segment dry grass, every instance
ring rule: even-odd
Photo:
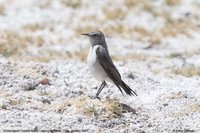
[[[191,65],[191,66],[184,67],[173,69],[172,72],[176,74],[185,76],[189,77],[196,76],[200,76],[200,67],[198,66]]]
[[[95,105],[94,104],[90,105],[85,104],[85,107],[83,111],[83,114],[87,116],[96,116],[97,115],[97,111]]]
[[[198,112],[200,112],[200,104],[194,104],[190,106],[190,107]]]
[[[137,5],[142,1],[140,0],[124,0],[124,2],[125,6],[129,8],[129,9],[132,8],[139,6]]]
[[[33,38],[31,36],[25,35],[21,35],[18,33],[11,31],[5,31],[1,33],[2,38],[0,40],[0,53],[4,55],[5,56],[12,56],[10,55],[18,54],[20,50],[24,49],[33,42]]]
[[[54,25],[51,23],[45,24],[47,23],[35,23],[31,24],[27,24],[22,26],[22,29],[26,31],[24,32],[35,32],[43,30],[47,30],[46,29],[50,31],[51,32],[55,31],[54,30]]]
[[[97,28],[93,25],[85,25],[83,26],[78,26],[74,28],[75,31],[77,35],[80,35],[82,33],[86,33],[95,29]]]
[[[0,15],[5,15],[5,11],[6,11],[5,5],[1,4],[0,5]]]
[[[174,118],[179,118],[184,117],[189,114],[185,112],[184,112],[180,110],[181,111],[171,112],[169,113],[168,116]]]
[[[144,0],[124,0],[124,8],[119,8],[117,3],[108,2],[108,5],[102,7],[102,12],[105,17],[100,17],[93,15],[86,15],[78,19],[83,23],[83,24],[72,27],[76,34],[79,36],[81,32],[82,33],[90,31],[96,29],[98,25],[103,25],[101,28],[102,31],[107,31],[104,33],[111,35],[116,35],[121,37],[125,39],[132,39],[147,43],[151,46],[161,44],[163,39],[170,37],[174,38],[181,34],[189,37],[191,36],[191,32],[197,29],[195,25],[190,20],[172,20],[171,15],[171,10],[163,8],[155,8],[152,1]],[[21,27],[27,34],[22,35],[16,32],[8,31],[3,32],[3,39],[0,40],[0,51],[3,55],[8,56],[14,57],[14,59],[21,58],[19,55],[24,54],[29,46],[33,45],[37,47],[44,46],[45,42],[50,42],[51,44],[58,43],[62,42],[64,44],[66,40],[61,37],[60,40],[47,40],[42,36],[34,36],[33,32],[44,30],[48,30],[51,32],[55,30],[55,24],[45,23],[36,23],[32,24],[27,24]],[[166,22],[163,27],[155,29],[156,30],[152,32],[144,27],[131,27],[123,22],[127,14],[140,12],[145,11],[153,14],[153,17],[160,17],[165,18]],[[42,62],[47,62],[53,59],[60,59],[73,58],[85,61],[87,56],[88,49],[84,49],[74,53],[64,53],[64,50],[62,53],[45,50],[46,51],[41,51],[42,55],[34,55],[34,57],[30,54],[23,57],[25,61],[32,60]],[[68,7],[75,8],[80,8],[84,5],[84,1],[74,0],[76,1],[66,0],[60,0],[62,4]],[[133,54],[128,56],[129,59],[138,60],[146,60],[148,57],[141,55],[141,56]],[[43,9],[47,8],[51,5],[51,1],[47,0],[40,3],[38,6]],[[172,5],[177,5],[182,1],[180,0],[175,1],[171,0],[165,0],[163,4]],[[1,15],[1,8],[3,14],[5,10],[5,6],[0,5],[0,13]],[[118,57],[120,58],[115,60],[122,60],[124,57]],[[78,36],[74,35],[74,38]],[[66,26],[69,28],[69,25]],[[108,24],[108,20],[110,20]]]
[[[200,54],[200,48],[196,48],[194,49],[188,50],[181,52],[174,52],[167,56],[170,58],[183,57],[191,57],[191,56]]]
[[[49,92],[45,91],[39,91],[38,94],[40,96],[48,96],[49,94]]]
[[[64,111],[70,107],[71,107],[71,102],[69,101],[74,99],[67,99],[59,103],[57,103],[45,104],[40,101],[34,102],[36,101],[28,101],[31,102],[32,107],[33,107],[42,111],[46,110],[51,111],[55,111],[59,113],[63,113]]]
[[[133,35],[130,36],[132,39],[134,37],[136,40],[144,42],[148,42],[153,45],[154,44],[160,44],[162,39],[169,37],[175,37],[181,34],[190,37],[191,35],[191,31],[192,31],[196,30],[197,25],[196,25],[189,20],[188,19],[180,20],[173,20],[171,17],[171,11],[167,9],[158,9],[154,7],[153,6],[149,1],[145,0],[140,0],[142,1],[136,0],[132,0],[134,1],[129,0],[125,0],[125,5],[128,7],[132,7],[130,8],[136,7],[140,5],[143,5],[143,10],[147,11],[147,12],[152,14],[155,17],[161,17],[165,19],[167,21],[166,22],[162,27],[157,29],[153,32],[148,31],[148,30],[143,27],[141,27],[127,28],[127,27],[123,25],[124,27],[119,29],[124,29],[120,32],[123,33],[125,32]],[[181,3],[181,0],[165,0],[165,3],[168,5],[177,5]],[[117,25],[116,27],[122,27],[121,25]]]
[[[28,32],[32,31],[30,32],[35,32],[39,30],[44,30],[46,26],[45,24],[33,23],[35,24],[27,24],[21,27],[26,31],[30,31]]]
[[[186,54],[183,53],[172,53],[167,57],[172,58],[181,57]]]
[[[115,56],[111,56],[113,60],[118,61],[125,61],[129,60],[134,61],[157,61],[157,57],[142,53],[131,53],[125,56],[121,56],[119,55]]]
[[[69,100],[66,100],[60,104],[55,104],[57,105],[53,104],[51,107],[54,111],[54,108],[57,112],[62,113],[68,108],[71,107],[71,102],[70,104]]]
[[[45,39],[41,36],[36,36],[29,34],[23,34],[17,33],[13,31],[5,31],[1,33],[0,46],[0,52],[1,54],[14,60],[26,61],[31,61],[29,60],[40,62],[47,62],[51,60],[58,59],[62,59],[71,58],[65,53],[64,49],[63,52],[62,52],[50,50],[41,50],[39,55],[32,55],[32,54],[27,52],[30,46],[38,47],[38,48],[42,46],[46,43]],[[81,60],[85,59],[85,55],[84,57],[83,54],[79,53],[75,53],[74,58],[79,58],[79,56]],[[22,53],[24,54],[21,54]]]
[[[62,113],[69,108],[74,109],[75,109],[77,114],[81,114],[86,116],[89,117],[95,117],[101,119],[101,118],[106,119],[115,118],[113,117],[118,117],[122,116],[123,113],[130,112],[135,113],[135,110],[133,109],[129,106],[125,104],[119,102],[118,100],[110,99],[101,100],[101,101],[97,99],[90,99],[83,97],[79,97],[81,98],[73,98],[65,99],[65,100],[58,103],[45,104],[40,101],[34,101],[30,99],[24,100],[20,99],[16,99],[8,98],[9,104],[12,106],[21,105],[19,104],[27,103],[31,103],[31,106],[42,111],[47,110],[51,110],[55,111],[59,113]],[[31,93],[30,93],[31,95],[33,94]]]
[[[181,0],[165,0],[165,3],[168,5],[172,6],[179,5],[181,2]]]
[[[156,44],[160,44],[161,42],[161,33],[160,35],[159,31],[151,32],[147,30],[143,27],[135,27],[132,29],[130,30],[135,34],[136,34],[135,36],[136,40],[144,42],[148,42],[153,45]]]
[[[40,2],[39,3],[39,8],[44,9],[45,9],[49,8],[51,4],[51,0],[44,0]]]
[[[26,34],[21,34],[14,31],[5,31],[1,33],[2,38],[0,40],[0,53],[5,56],[8,57],[14,56],[18,57],[19,56],[21,52],[26,51],[26,48],[29,46],[34,45],[38,46],[42,46],[45,42],[44,38],[40,36],[34,36]]]
[[[21,60],[21,61],[28,62],[31,60],[31,61],[40,62],[48,62],[54,60],[64,60],[70,58],[72,58],[66,54],[64,50],[63,51],[63,52],[54,51],[50,51],[46,50],[45,51],[41,50],[40,55],[33,55],[35,56],[30,55],[26,55],[26,57],[23,57]],[[19,56],[16,56],[12,57],[12,59],[18,60],[19,58]],[[71,57],[74,58],[76,57]]]
[[[62,4],[68,7],[75,8],[80,8],[83,3],[83,1],[81,0],[60,0]]]
[[[76,108],[79,110],[77,111],[89,117],[93,117],[94,116],[100,118],[111,118],[120,116],[122,113],[123,109],[120,103],[116,100],[112,100],[108,99],[103,101],[99,101],[98,99],[87,99],[83,98],[85,99],[81,99],[75,102]]]
[[[188,95],[183,92],[179,91],[177,92],[171,93],[170,95],[165,98],[170,99],[176,99],[174,100],[179,99],[186,98],[187,96]]]
[[[106,21],[107,20],[120,20],[124,19],[124,18],[127,14],[127,10],[123,10],[122,8],[115,6],[114,6],[111,8],[112,5],[108,6],[103,7],[102,12],[104,13]]]
[[[86,61],[86,60],[88,53],[89,49],[87,48],[82,48],[78,51],[76,51],[72,53],[68,51],[67,52],[66,54],[68,58],[78,59],[78,60],[82,61]]]
[[[107,20],[111,20],[102,27],[101,26],[101,30],[106,31],[106,34],[116,35],[120,35],[120,37],[129,39],[133,39],[147,43],[146,42],[150,43],[151,45],[160,44],[162,43],[162,39],[169,38],[167,37],[172,37],[174,38],[181,34],[186,36],[191,37],[191,33],[196,30],[197,25],[196,25],[189,20],[188,19],[178,20],[173,20],[171,16],[171,11],[168,9],[158,9],[154,7],[152,3],[146,0],[125,0],[124,3],[125,5],[128,9],[119,8],[113,5],[111,7],[105,6],[102,10],[105,16],[105,20],[99,20],[93,16],[88,18],[86,17],[80,20],[91,20],[91,18],[94,23],[91,23],[91,21],[88,25],[82,26],[83,27],[77,26],[75,29],[76,33],[78,34],[90,31],[97,28],[93,24],[99,25],[103,23],[107,22]],[[157,17],[161,17],[165,19],[165,23],[163,26],[156,29],[152,32],[153,31],[150,31],[144,27],[130,27],[129,25],[125,25],[122,20],[124,19],[129,12],[130,11],[129,8],[133,8],[136,7],[140,7],[144,8],[140,10],[146,10],[147,12],[152,14],[155,18]],[[168,1],[166,0],[168,4],[173,5],[175,5],[182,1],[180,0],[179,0],[173,3],[172,1]]]
[[[119,102],[119,101],[112,100],[108,100],[106,103],[107,110],[111,112],[114,117],[116,116],[120,116],[122,113],[123,109],[120,103]]]
[[[163,38],[173,37],[174,38],[181,34],[186,36],[191,37],[191,31],[194,31],[196,26],[188,21],[177,21],[179,20],[175,21],[166,22],[164,26],[159,29],[153,32],[151,32],[142,27],[136,27],[130,30],[135,34],[134,36],[136,40],[144,42],[148,42],[152,45],[159,44],[161,44]]]
[[[190,31],[194,30],[195,28],[195,26],[188,21],[187,20],[183,21],[177,20],[178,21],[174,21],[166,23],[165,26],[163,26],[160,30],[161,35],[162,33],[162,37],[175,37],[180,34],[183,34],[190,37]]]
[[[149,12],[150,10],[150,13],[153,9],[153,7],[150,1],[146,0],[124,0],[124,2],[125,6],[129,9],[141,7],[143,8],[141,9]]]
[[[103,31],[106,31],[106,34],[115,35],[121,35],[119,36],[123,37],[127,38],[127,32],[128,34],[127,30],[128,31],[127,27],[120,22],[114,22],[116,23],[111,23],[107,25],[103,28]]]
[[[8,98],[9,103],[11,106],[20,105],[22,102],[23,104],[23,101],[18,99],[14,99],[10,98],[9,100]]]

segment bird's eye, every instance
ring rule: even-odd
[[[94,37],[98,36],[96,35],[98,34],[93,34]]]

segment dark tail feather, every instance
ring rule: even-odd
[[[131,96],[135,96],[133,95],[137,96],[137,93],[135,92],[127,85],[122,81],[122,84],[120,85],[127,94]]]
[[[115,83],[115,84],[119,89],[123,96],[124,96],[123,92],[119,85]]]

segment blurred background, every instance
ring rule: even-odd
[[[87,32],[97,29],[101,30],[105,34],[113,60],[146,60],[164,57],[169,58],[183,57],[188,58],[193,57],[198,62],[200,51],[200,1],[198,0],[120,0],[116,1],[108,0],[97,0],[93,1],[89,0],[0,0],[0,50],[1,58],[4,58],[12,60],[26,61],[48,62],[54,60],[77,59],[84,62],[89,48],[89,40],[79,34]],[[120,50],[120,56],[118,53]]]

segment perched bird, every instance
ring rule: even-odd
[[[123,96],[122,88],[128,95],[133,96],[137,96],[136,92],[135,92],[126,84],[122,81],[121,76],[114,64],[109,54],[108,48],[106,42],[104,35],[101,31],[93,31],[93,32],[81,34],[88,36],[91,44],[89,52],[87,59],[87,63],[89,68],[89,70],[94,77],[98,80],[102,82],[102,83],[96,94],[96,98],[100,98],[98,97],[103,88],[106,86],[106,81],[108,81],[115,84],[119,89]]]

